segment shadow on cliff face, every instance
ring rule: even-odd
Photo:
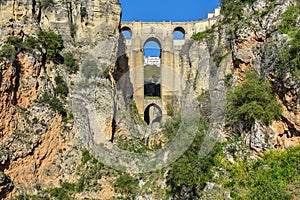
[[[8,194],[14,189],[14,187],[13,183],[10,178],[10,177],[5,174],[4,173],[0,171],[0,199],[6,199]]]
[[[125,39],[123,35],[124,34],[120,34],[118,42],[118,52],[117,54],[118,56],[116,64],[117,68],[113,73],[114,79],[118,84],[116,86],[120,88],[115,88],[119,91],[122,91],[122,93],[125,103],[127,109],[129,104],[132,99],[133,90],[133,86],[130,79],[130,74],[129,70],[128,57],[126,54],[126,48]]]

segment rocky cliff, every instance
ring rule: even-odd
[[[88,146],[88,141],[80,140],[85,136],[79,135],[74,126],[71,96],[78,80],[76,76],[68,71],[61,57],[67,53],[71,53],[79,64],[90,62],[96,63],[94,67],[102,74],[106,68],[109,77],[114,70],[117,56],[118,38],[121,9],[118,1],[42,1],[9,1],[1,2],[1,26],[0,43],[3,48],[8,42],[15,51],[11,61],[8,57],[0,60],[0,90],[1,96],[0,105],[1,109],[0,120],[1,161],[0,170],[3,174],[1,180],[1,198],[7,198],[22,194],[33,194],[42,189],[55,187],[59,186],[60,182],[66,180],[71,181],[76,179],[75,172],[80,159],[81,149]],[[29,37],[38,40],[40,30],[54,30],[55,34],[62,36],[63,44],[63,49],[55,59],[47,60],[43,58],[46,48],[38,46],[31,50],[17,48],[17,44],[26,45]],[[101,112],[100,122],[102,131],[111,134],[113,114],[113,106],[110,95],[106,97],[105,93],[112,94],[114,78],[110,81],[106,78],[101,79],[102,87],[93,91],[105,95],[100,97],[100,108],[105,108],[108,112]],[[65,96],[59,95],[57,77],[63,78],[62,83],[67,85],[68,89]],[[18,38],[18,44],[10,43],[10,38]],[[77,74],[93,73],[88,71]],[[59,109],[52,107],[62,105]],[[55,99],[54,103],[50,102]]]
[[[128,72],[128,61],[123,37],[119,35],[121,9],[118,0],[69,1],[57,0],[47,0],[17,1],[1,1],[0,53],[0,199],[23,199],[109,199],[113,198],[134,199],[185,199],[189,198],[202,199],[230,199],[238,193],[234,187],[241,188],[246,184],[237,185],[234,176],[242,171],[238,167],[241,158],[257,160],[256,156],[270,149],[288,149],[300,142],[299,83],[299,52],[297,40],[299,40],[299,15],[293,16],[292,13],[299,13],[299,2],[292,0],[276,0],[238,1],[231,5],[223,6],[222,15],[217,18],[218,22],[210,29],[186,41],[181,50],[176,53],[176,71],[180,73],[187,84],[191,86],[186,92],[199,100],[201,117],[200,126],[194,141],[186,153],[171,165],[154,172],[132,175],[104,166],[101,162],[109,160],[112,167],[129,158],[126,154],[114,154],[115,147],[142,155],[164,147],[177,130],[181,119],[176,116],[177,105],[173,105],[174,113],[170,114],[170,120],[163,126],[157,123],[150,127],[143,122],[132,99],[132,87]],[[282,108],[282,115],[268,123],[257,119],[248,127],[241,120],[234,123],[228,123],[226,94],[247,80],[246,75],[249,69],[254,70],[259,77],[270,84],[272,92]],[[135,170],[139,167],[136,159],[121,165]],[[265,165],[255,171],[272,169],[271,163]],[[214,133],[202,141],[206,129]],[[255,178],[254,171],[250,179]],[[109,150],[104,152],[102,147]],[[52,41],[49,46],[48,39]]]

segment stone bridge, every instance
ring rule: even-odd
[[[131,35],[126,38],[126,52],[128,59],[128,63],[130,71],[130,76],[134,91],[134,97],[139,113],[145,120],[148,124],[156,120],[155,116],[151,116],[149,112],[151,105],[156,110],[156,114],[162,113],[160,119],[165,119],[167,116],[167,104],[170,103],[174,96],[178,97],[181,93],[181,89],[182,85],[179,80],[180,78],[180,58],[179,54],[186,41],[194,34],[209,29],[215,23],[220,12],[220,8],[216,8],[213,13],[208,13],[208,18],[203,20],[188,22],[142,22],[138,21],[130,22],[122,22],[121,27],[121,32],[125,31]],[[144,45],[150,41],[154,41],[159,45],[160,51],[160,73],[159,94],[155,100],[151,100],[145,97],[144,62]],[[174,39],[173,34],[176,32],[179,32],[184,36],[180,39]]]

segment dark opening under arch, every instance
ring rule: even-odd
[[[146,108],[144,112],[144,120],[148,125],[153,123],[154,122],[160,122],[162,119],[162,112],[161,108],[156,104],[154,103],[150,104],[146,107]]]

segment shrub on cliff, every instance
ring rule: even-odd
[[[63,43],[62,37],[59,35],[58,35],[51,30],[47,31],[41,30],[38,34],[38,40],[41,44],[43,47],[45,51],[46,60],[54,60],[55,58],[62,49],[64,48]]]
[[[55,91],[56,95],[60,95],[62,97],[66,97],[68,94],[69,90],[67,85],[64,80],[63,80],[61,76],[56,76],[55,78],[56,86]]]
[[[0,51],[0,61],[1,61],[5,58],[11,62],[13,62],[14,61],[17,54],[17,52],[13,46],[9,44],[5,44],[4,47],[3,45]]]
[[[282,111],[280,103],[278,103],[269,83],[263,79],[258,76],[254,71],[246,71],[246,79],[232,90],[229,90],[227,94],[227,118],[229,123],[233,125],[236,124],[242,124],[244,128],[249,129],[253,123],[254,124],[255,120],[260,120],[266,124],[269,124],[272,120],[277,119],[281,116]]]
[[[124,195],[124,194],[126,195],[126,199],[132,199],[135,197],[138,187],[138,180],[131,176],[132,175],[126,174],[122,174],[124,175],[120,175],[116,180],[114,184],[114,189],[115,187],[116,192],[120,193]]]
[[[68,72],[72,74],[72,73],[76,73],[78,71],[79,67],[72,53],[68,52],[69,53],[66,53],[63,55],[64,59],[64,63],[67,68]]]

